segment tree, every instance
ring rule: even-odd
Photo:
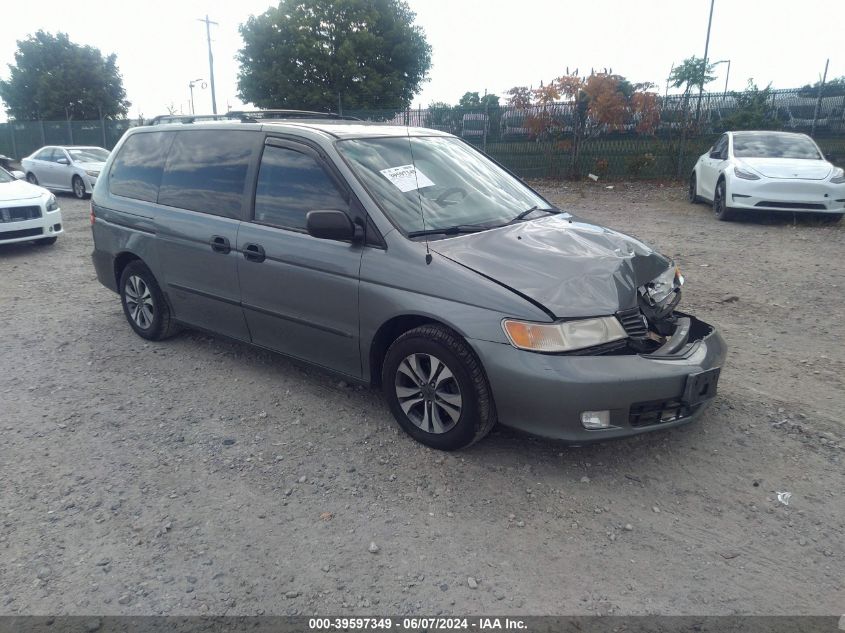
[[[822,90],[822,97],[826,97],[841,96],[845,95],[845,75],[840,77],[827,80]],[[821,79],[811,86],[807,84],[800,89],[799,94],[802,97],[817,97],[821,86]]]
[[[425,80],[431,64],[431,49],[421,28],[414,24],[415,15],[404,0],[281,0],[279,5],[258,16],[251,16],[239,29],[245,44],[238,54],[240,69],[238,79],[239,97],[260,107],[303,108],[321,110],[379,108],[406,108]]]
[[[716,79],[716,76],[713,71],[716,65],[712,64],[706,64],[704,59],[691,56],[683,61],[680,65],[674,67],[668,79],[669,85],[674,88],[684,88],[684,95],[688,96],[693,87],[698,87],[700,88]]]
[[[461,108],[476,108],[480,107],[481,99],[478,92],[466,92],[459,100],[457,106]]]
[[[508,97],[507,105],[512,108],[523,109],[530,107],[533,99],[533,93],[527,86],[515,86],[507,91]]]
[[[18,120],[51,119],[88,119],[125,117],[131,104],[126,99],[126,94],[114,54],[104,57],[98,49],[73,43],[65,33],[51,34],[40,30],[34,34],[17,42],[14,65],[9,65],[10,77],[7,81],[0,80],[0,97],[5,102],[7,115]]]
[[[728,116],[723,119],[723,125],[727,130],[778,129],[779,123],[771,105],[771,83],[765,89],[759,89],[752,79],[749,79],[745,92],[732,92],[731,94],[736,100],[736,109]]]

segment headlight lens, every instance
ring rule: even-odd
[[[518,349],[540,352],[566,352],[590,347],[626,338],[627,334],[616,317],[600,317],[555,323],[537,323],[506,319],[502,322],[503,328],[511,344]]]
[[[86,170],[87,175],[88,175],[95,178],[99,176],[100,172],[95,170]]]
[[[838,167],[834,169],[831,179],[831,183],[838,184],[845,183],[845,170]]]
[[[46,208],[48,212],[56,211],[59,208],[57,200],[55,196],[51,194],[48,200]]]
[[[749,171],[743,170],[738,167],[734,167],[734,174],[739,178],[747,180],[759,180],[760,178],[759,176]]]

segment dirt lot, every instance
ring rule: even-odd
[[[845,605],[845,426],[845,351],[845,226],[786,220],[719,224],[705,207],[685,204],[681,188],[616,184],[612,191],[600,186],[545,186],[549,196],[583,216],[640,236],[678,260],[687,278],[683,307],[722,327],[731,349],[717,401],[700,422],[681,429],[585,448],[573,448],[500,429],[464,453],[442,454],[418,445],[397,430],[378,394],[247,346],[193,331],[156,345],[141,340],[125,323],[117,296],[98,285],[88,257],[92,248],[86,203],[61,198],[67,231],[54,247],[0,247],[0,431],[0,614],[308,614],[312,613],[683,614],[841,614]],[[792,494],[788,507],[776,499],[785,490]]]

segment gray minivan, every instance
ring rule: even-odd
[[[677,310],[683,278],[675,264],[633,237],[587,222],[559,209],[497,163],[459,138],[439,131],[311,117],[153,125],[129,130],[115,147],[97,183],[92,200],[93,260],[100,282],[120,295],[128,324],[144,339],[163,340],[183,325],[211,331],[329,369],[352,381],[380,386],[399,425],[415,439],[438,449],[458,449],[481,439],[497,422],[539,435],[580,444],[677,426],[697,418],[714,396],[727,347],[716,328]]]

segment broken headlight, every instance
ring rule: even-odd
[[[671,266],[657,277],[640,288],[640,292],[649,299],[653,305],[659,305],[665,302],[675,291],[680,289],[684,282],[684,279],[678,266]]]

